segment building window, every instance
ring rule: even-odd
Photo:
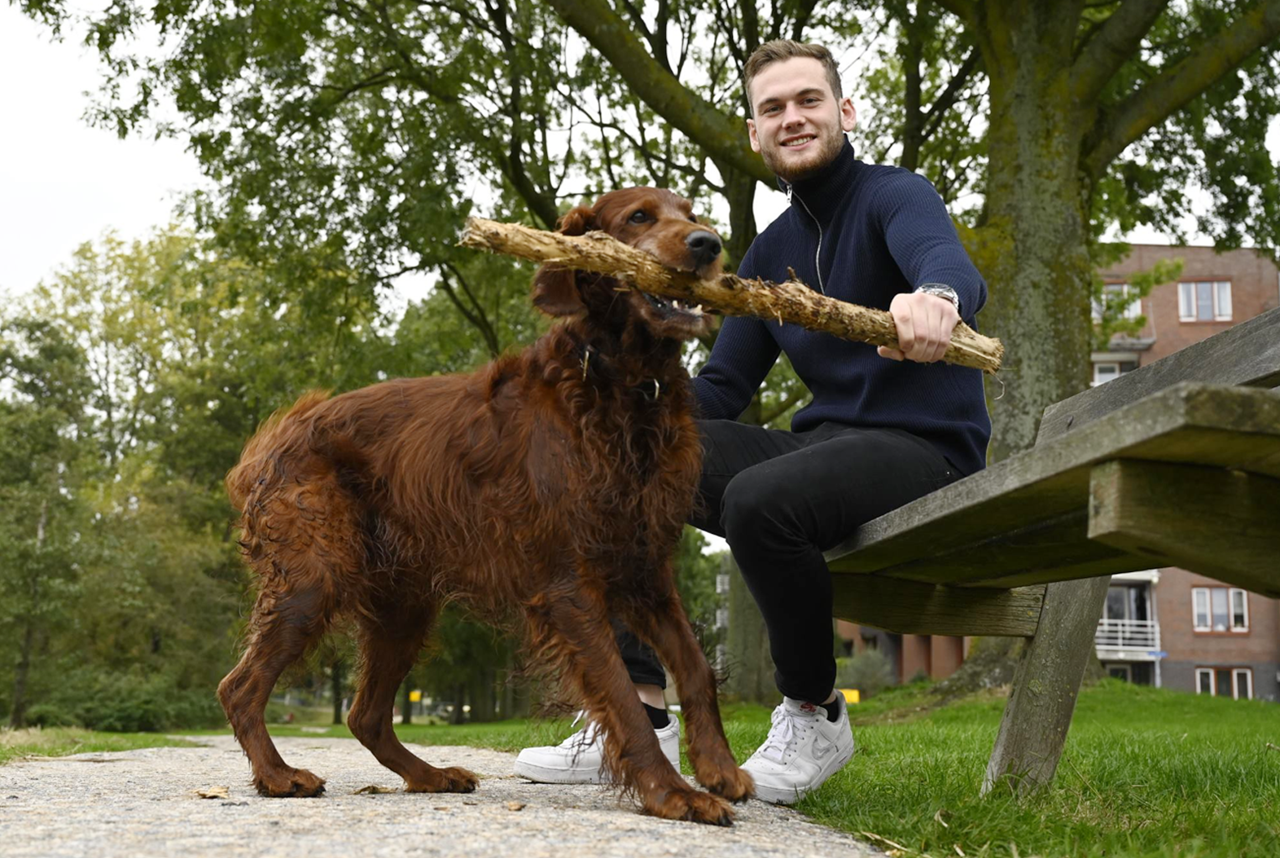
[[[1192,589],[1193,601],[1193,629],[1198,632],[1228,632],[1247,633],[1249,629],[1247,592],[1237,588],[1215,587],[1198,587]]]
[[[1230,321],[1232,317],[1231,283],[1226,281],[1179,282],[1179,317],[1181,321]]]
[[[1116,283],[1103,285],[1103,299],[1106,304],[1119,305],[1129,294],[1130,288],[1128,283]],[[1133,300],[1124,305],[1124,309],[1118,314],[1118,318],[1129,320],[1134,320],[1142,316],[1141,298],[1135,296]],[[1094,322],[1102,322],[1104,302],[1094,301],[1092,309]]]
[[[1115,379],[1121,374],[1119,363],[1094,363],[1094,371],[1093,386],[1097,386]]]
[[[1248,668],[1201,667],[1196,669],[1196,693],[1227,697],[1235,699],[1252,699],[1252,670]]]

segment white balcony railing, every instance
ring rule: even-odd
[[[1100,619],[1095,635],[1095,647],[1100,650],[1120,651],[1124,650],[1150,652],[1160,651],[1160,641],[1159,622],[1152,620],[1126,620]]]

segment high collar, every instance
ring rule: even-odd
[[[789,192],[791,205],[810,214],[821,223],[828,223],[851,189],[855,172],[859,163],[853,148],[847,139],[834,160],[816,173],[793,183],[778,180],[783,190]]]

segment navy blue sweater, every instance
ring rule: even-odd
[[[927,179],[900,168],[864,164],[848,145],[823,173],[792,184],[791,206],[754,241],[738,269],[741,277],[783,282],[791,266],[802,281],[836,299],[887,310],[893,297],[928,282],[948,284],[959,294],[962,318],[970,325],[986,300],[986,285],[968,257],[939,196]],[[812,401],[793,416],[792,430],[805,431],[829,421],[853,426],[902,428],[934,444],[963,474],[984,468],[990,428],[980,371],[942,363],[899,362],[879,357],[873,347],[795,326],[745,317],[726,317],[709,360],[694,381],[700,416],[709,419],[737,419],[782,350],[812,394]]]

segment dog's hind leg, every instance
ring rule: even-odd
[[[322,594],[314,590],[281,593],[264,591],[260,594],[251,619],[249,645],[238,664],[219,685],[218,695],[238,741],[251,761],[254,787],[264,796],[315,796],[323,792],[323,780],[310,772],[288,766],[281,757],[266,730],[264,713],[271,691],[282,672],[305,653],[324,632],[328,618]]]
[[[377,619],[360,616],[360,652],[363,665],[356,698],[348,717],[348,724],[353,734],[382,764],[404,778],[406,792],[472,792],[478,783],[477,777],[469,771],[455,767],[441,769],[427,764],[409,751],[395,735],[392,724],[394,699],[398,688],[413,665],[429,632],[434,616],[434,609],[393,608],[388,606],[376,609]]]
[[[248,646],[238,665],[219,684],[218,695],[238,741],[251,761],[254,787],[264,796],[314,796],[323,792],[323,780],[310,772],[290,767],[283,761],[266,730],[264,713],[271,691],[282,672],[305,654],[324,632],[339,605],[339,594],[349,588],[360,563],[352,507],[323,485],[296,482],[287,489],[262,500],[245,519],[243,545],[249,561],[260,573],[262,586],[248,627]]]
[[[663,755],[654,731],[630,683],[610,625],[603,595],[578,581],[572,580],[555,585],[526,605],[535,644],[564,667],[565,674],[581,692],[588,715],[604,732],[606,764],[617,781],[640,797],[645,812],[657,817],[731,826],[734,812],[722,798],[691,788]]]
[[[728,746],[718,708],[715,677],[695,636],[674,587],[666,593],[655,597],[656,601],[648,606],[634,605],[623,619],[629,629],[652,646],[662,662],[672,673],[679,691],[682,715],[685,721],[689,757],[698,782],[713,792],[735,801],[743,801],[753,794],[754,786],[750,775],[738,767]]]

